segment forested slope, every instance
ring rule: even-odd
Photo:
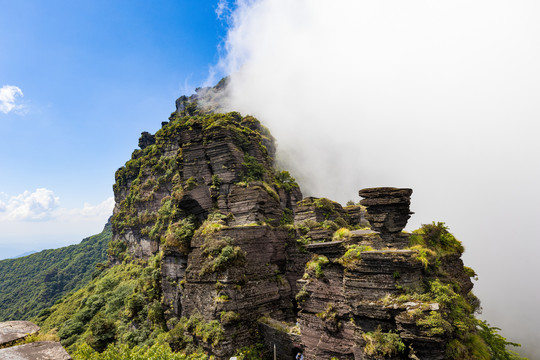
[[[106,261],[106,250],[112,235],[111,225],[107,224],[101,233],[84,239],[78,244],[60,248],[46,250],[20,258],[0,260],[0,321],[29,319],[37,315],[44,309],[48,308],[65,295],[72,291],[79,289],[90,281],[97,263]]]

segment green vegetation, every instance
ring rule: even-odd
[[[314,254],[311,260],[307,262],[305,269],[306,269],[304,276],[304,278],[308,278],[312,275],[316,275],[316,278],[320,278],[324,276],[324,272],[323,272],[322,268],[329,263],[329,261],[327,257],[323,255],[318,255]]]
[[[195,342],[196,337],[206,343],[216,346],[220,341],[224,340],[224,331],[219,321],[215,320],[209,321],[205,321],[200,314],[195,314],[188,318],[184,317],[179,318],[173,329],[164,336],[166,340],[174,350],[178,351],[184,349],[189,352],[196,351]]]
[[[184,149],[190,147],[191,143],[184,143],[177,149],[171,151],[171,138],[177,138],[182,131],[192,131],[196,129],[201,132],[203,145],[226,136],[230,137],[235,145],[244,153],[244,164],[232,164],[231,171],[242,172],[245,181],[256,181],[273,178],[273,171],[270,166],[272,158],[264,144],[270,144],[272,140],[268,130],[261,125],[257,119],[247,116],[243,118],[238,112],[223,114],[199,114],[196,102],[187,102],[193,109],[184,113],[185,117],[176,113],[171,116],[171,121],[155,133],[155,144],[133,152],[132,159],[116,172],[114,188],[115,194],[121,194],[121,200],[118,205],[116,213],[112,220],[113,229],[120,234],[130,230],[139,231],[153,240],[165,243],[169,233],[174,233],[180,225],[175,223],[190,216],[181,209],[179,205],[185,194],[206,181],[212,190],[218,191],[222,184],[222,179],[215,173],[210,180],[197,177],[184,178],[180,170],[184,165]],[[155,204],[147,206],[148,202],[162,201],[159,211],[140,211],[145,208],[155,208]],[[279,199],[274,189],[263,184],[272,197]],[[115,249],[119,260],[123,259],[122,249]],[[182,249],[181,243],[177,243]]]
[[[160,303],[160,278],[159,257],[154,257],[147,262],[141,261],[121,264],[105,270],[83,288],[68,296],[42,313],[35,319],[42,328],[42,332],[57,332],[62,344],[71,352],[85,342],[98,350],[102,350],[110,343],[115,342],[132,346],[145,344],[150,346],[159,334],[163,332],[165,328],[163,313]]]
[[[297,303],[301,303],[305,301],[309,296],[310,295],[308,291],[306,289],[304,285],[303,288],[296,294],[295,298],[297,302]]]
[[[236,353],[235,355],[237,359],[238,360],[259,360],[267,358],[264,346],[260,343],[258,343],[253,345],[240,348]]]
[[[239,313],[231,311],[222,311],[220,314],[220,320],[223,325],[228,325],[236,323],[241,320],[241,316]]]
[[[96,264],[106,260],[106,249],[112,235],[111,226],[107,224],[102,233],[85,239],[78,244],[51,250],[46,250],[23,257],[14,259],[8,259],[0,261],[0,321],[29,319],[38,315],[41,311],[46,313],[48,308],[68,293],[78,290],[90,281],[96,270]]]
[[[206,274],[223,271],[231,266],[240,266],[245,264],[246,259],[245,252],[240,247],[232,245],[233,240],[228,237],[216,238],[212,236],[207,236],[203,245],[201,248],[202,252],[202,256],[206,258],[206,259],[200,271],[201,276]]]
[[[242,163],[244,170],[244,175],[243,179],[245,182],[256,181],[263,181],[264,179],[265,167],[254,157],[247,154],[244,157],[244,163]]]
[[[437,255],[441,256],[449,254],[461,254],[464,252],[464,248],[459,240],[458,240],[448,231],[448,227],[442,222],[432,222],[432,224],[423,224],[420,229],[413,231],[410,237],[410,246],[420,245],[428,248],[434,251]]]
[[[282,188],[286,191],[292,191],[293,188],[297,188],[299,187],[296,181],[290,174],[288,171],[280,171],[275,175],[274,180],[274,184],[278,189]]]
[[[316,316],[327,322],[337,322],[337,313],[334,309],[334,305],[330,303],[328,303],[326,309],[322,312],[316,314]]]
[[[341,241],[346,240],[351,237],[350,230],[346,228],[339,228],[338,231],[337,229],[333,235],[332,241]]]
[[[389,357],[397,355],[404,352],[406,348],[399,335],[391,331],[389,332],[383,332],[379,326],[374,332],[367,332],[361,335],[366,342],[364,350],[367,355]]]
[[[174,223],[170,224],[165,235],[165,248],[173,248],[179,250],[181,253],[188,254],[189,252],[191,238],[193,237],[195,229],[195,218],[192,216],[187,217],[189,218],[182,219]]]
[[[351,244],[346,246],[347,250],[343,256],[336,260],[340,264],[346,268],[350,270],[354,269],[361,261],[361,256],[362,252],[367,251],[371,251],[375,250],[372,247],[364,245]]]
[[[173,352],[168,344],[155,343],[151,346],[140,346],[131,347],[126,344],[123,344],[115,346],[109,346],[104,352],[100,353],[95,350],[87,344],[82,344],[73,355],[74,360],[101,360],[105,359],[110,360],[166,360],[204,360],[209,359],[208,355],[202,352],[198,352],[187,355],[184,353],[177,353]]]
[[[458,279],[442,270],[441,266],[450,256],[461,255],[464,249],[461,243],[448,231],[448,227],[442,222],[423,225],[420,229],[413,231],[410,237],[410,249],[416,251],[415,258],[422,263],[425,276],[425,283],[423,287],[406,289],[400,296],[388,296],[382,300],[385,305],[396,303],[416,302],[421,305],[409,314],[420,328],[424,331],[426,336],[449,336],[453,338],[448,344],[446,353],[449,359],[519,359],[514,351],[509,350],[507,346],[520,346],[507,340],[497,333],[498,328],[491,327],[486,323],[475,318],[474,313],[479,307],[479,301],[472,293],[464,294]],[[462,270],[464,274],[470,277],[476,277],[474,270],[465,266]],[[437,303],[440,309],[436,311],[430,310],[431,303]]]

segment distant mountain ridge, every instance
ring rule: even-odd
[[[36,250],[32,250],[30,251],[29,251],[19,254],[18,255],[7,258],[8,259],[14,259],[23,257],[28,256],[32,254],[37,253],[37,251]]]
[[[106,260],[106,250],[112,235],[111,224],[107,223],[101,233],[84,239],[78,244],[56,249],[51,249],[15,258],[0,260],[0,321],[17,320],[26,320],[38,315],[42,310],[48,308],[65,295],[82,287],[90,281],[97,264]]]

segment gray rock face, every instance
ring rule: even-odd
[[[0,359],[5,360],[72,360],[70,356],[61,345],[60,343],[47,341],[36,342],[8,348],[0,350]]]
[[[139,142],[138,144],[141,149],[144,149],[149,146],[155,144],[155,137],[149,133],[147,132],[142,132],[141,135],[140,139],[139,137]]]
[[[0,323],[0,345],[10,343],[24,338],[29,335],[33,334],[39,331],[40,327],[31,322],[27,321],[9,321]]]
[[[412,189],[403,189],[388,187],[382,187],[378,188],[371,188],[360,190],[359,195],[364,198],[360,203],[368,208],[366,218],[371,225],[372,229],[379,231],[384,234],[391,233],[399,233],[406,225],[409,218],[412,213],[409,211],[410,201],[410,197],[412,193]]]
[[[201,316],[206,322],[218,322],[224,339],[213,344],[196,335],[193,341],[220,360],[228,359],[238,348],[263,341],[271,350],[272,344],[280,344],[280,358],[290,358],[302,347],[307,359],[331,359],[379,360],[378,355],[368,354],[365,335],[377,331],[396,336],[407,345],[407,351],[396,358],[402,358],[443,359],[449,337],[428,335],[412,317],[442,310],[439,304],[407,302],[401,303],[395,299],[410,289],[420,288],[426,283],[426,269],[418,258],[418,250],[409,249],[409,235],[402,232],[411,214],[409,209],[412,190],[386,187],[360,190],[361,205],[343,206],[329,199],[310,197],[302,200],[302,193],[293,180],[276,176],[273,157],[275,149],[271,135],[256,119],[236,113],[211,114],[222,88],[201,89],[192,97],[182,97],[177,100],[177,110],[155,135],[143,135],[140,148],[116,175],[115,198],[114,240],[123,243],[132,257],[146,259],[162,251],[161,264],[162,306],[172,328],[176,317]],[[465,294],[472,287],[458,255],[441,258],[440,269],[459,282]],[[368,221],[372,229],[350,230],[368,226]],[[299,326],[283,326],[279,324],[294,324],[298,321]],[[188,233],[186,222],[193,228]],[[261,318],[271,319],[263,324]]]

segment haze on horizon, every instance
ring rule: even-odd
[[[535,267],[540,248],[536,228],[540,213],[540,143],[537,138],[540,130],[540,22],[540,4],[533,1],[460,1],[444,2],[422,1],[312,1],[261,0],[240,2],[228,15],[231,26],[218,70],[231,74],[230,108],[256,116],[270,128],[278,143],[278,156],[283,167],[291,170],[300,182],[305,195],[324,196],[340,201],[359,200],[357,193],[360,188],[380,186],[410,187],[414,189],[411,207],[414,213],[407,228],[411,230],[431,221],[444,221],[465,246],[464,262],[480,275],[473,291],[482,301],[484,318],[511,340],[524,344],[521,352],[533,358],[540,357],[538,346],[540,315],[535,309],[540,297]]]

